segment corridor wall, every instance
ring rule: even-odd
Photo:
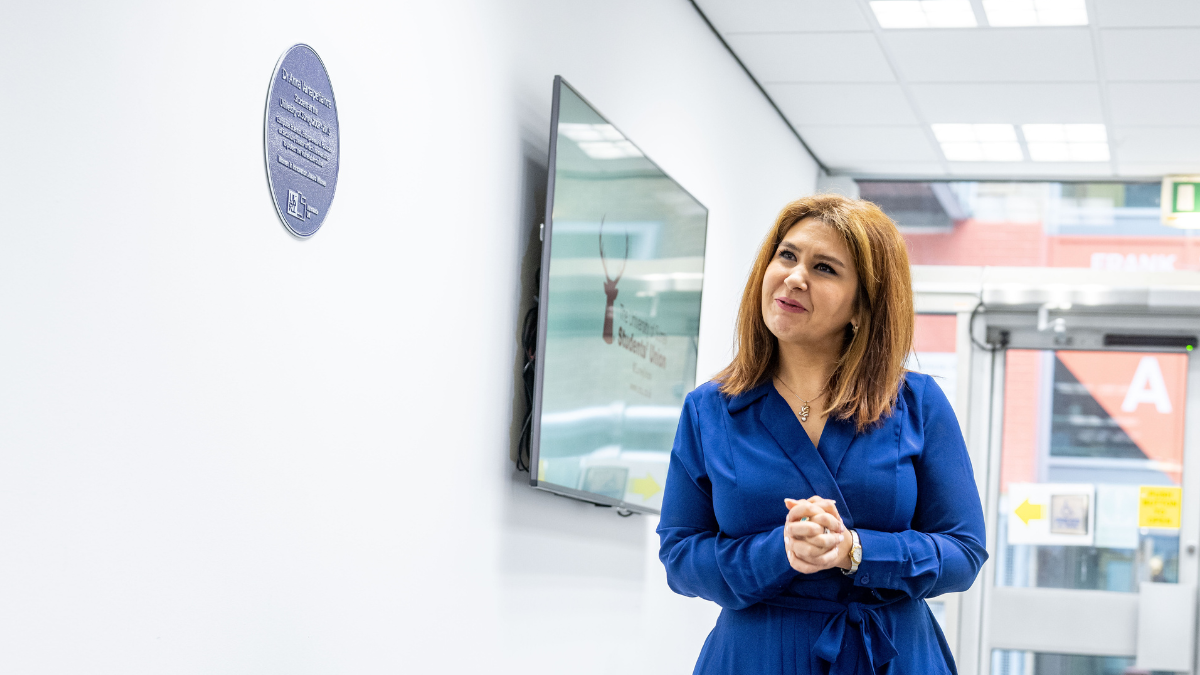
[[[816,165],[686,0],[359,2],[214,1],[200,4],[112,0],[104,3],[17,3],[0,26],[0,115],[6,139],[0,176],[0,599],[0,673],[688,673],[716,614],[714,605],[670,593],[658,560],[654,518],[630,517],[531,490],[510,462],[520,422],[518,320],[533,291],[544,190],[552,77],[561,73],[711,211],[698,370],[705,379],[728,360],[736,303],[755,248],[783,203],[814,190]],[[322,229],[308,241],[293,239],[277,221],[264,178],[261,124],[268,80],[278,55],[296,41],[311,44],[325,60],[339,105],[342,162],[336,197]]]

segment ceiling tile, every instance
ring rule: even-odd
[[[804,126],[798,128],[800,135],[824,163],[831,167],[855,166],[874,161],[908,162],[925,161],[939,161],[941,156],[931,143],[924,129],[919,126]]]
[[[1189,126],[1200,122],[1196,112],[1200,107],[1200,83],[1174,82],[1127,83],[1111,83],[1108,88],[1109,104],[1113,124],[1128,126],[1153,126],[1164,125]]]
[[[1096,75],[1090,32],[1086,27],[1074,28],[1039,28],[888,31],[884,36],[885,43],[902,78],[910,82],[1065,82],[1095,81]]]
[[[1114,155],[1122,162],[1193,162],[1200,165],[1200,126],[1179,126],[1175,127],[1118,127],[1111,130],[1115,141]]]
[[[1176,174],[1200,174],[1200,161],[1193,161],[1189,162],[1118,162],[1118,173],[1124,177],[1143,177],[1156,178],[1167,175]]]
[[[895,78],[873,33],[783,33],[779,34],[749,34],[731,35],[726,39],[735,52],[761,83],[789,82],[893,82]]]
[[[1004,177],[1023,178],[1112,176],[1112,165],[1107,162],[1052,163],[1048,162],[957,162],[950,164],[950,172],[954,175],[980,177]]]
[[[1101,31],[1106,76],[1109,81],[1163,81],[1200,80],[1200,71],[1197,67],[1197,60],[1200,55],[1200,29],[1145,29],[1105,30]]]
[[[914,125],[919,124],[899,84],[843,84],[801,83],[797,84],[776,84],[764,85],[769,94],[793,125]]]
[[[1190,0],[1092,0],[1095,13],[1094,21],[1096,25],[1103,27],[1155,27],[1200,26],[1200,3]]]
[[[741,32],[827,31],[870,31],[871,27],[855,2],[820,0],[696,0],[699,7],[722,34]]]
[[[914,84],[909,86],[920,114],[928,123],[1104,123],[1099,85],[1083,83],[1030,83],[1020,84],[998,83],[960,83],[956,84]]]

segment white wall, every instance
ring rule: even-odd
[[[9,3],[0,27],[0,119],[5,139],[0,164],[0,673],[688,673],[716,613],[709,603],[675,596],[666,588],[650,517],[630,518],[531,490],[509,461],[515,433],[517,322],[536,267],[552,76],[562,74],[711,210],[699,368],[707,376],[727,360],[736,302],[753,250],[779,207],[815,186],[815,165],[685,0],[281,3],[259,0],[165,3],[117,1],[102,3]],[[296,241],[278,224],[264,179],[261,117],[271,69],[288,44],[313,44],[329,67],[341,117],[342,161],[337,196],[323,229],[309,241]]]

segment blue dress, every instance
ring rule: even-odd
[[[669,586],[680,594],[713,600],[723,609],[694,666],[696,675],[928,675],[957,672],[947,642],[923,599],[969,588],[987,557],[983,513],[968,454],[954,412],[939,386],[927,375],[908,373],[893,413],[868,430],[857,434],[853,422],[829,418],[816,448],[771,380],[737,397],[725,397],[711,381],[687,395],[673,448],[658,531]],[[806,498],[815,495],[835,500],[845,525],[859,533],[864,558],[853,577],[836,568],[803,575],[789,565],[784,546],[785,497]]]

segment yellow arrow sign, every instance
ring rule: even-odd
[[[643,500],[647,500],[659,493],[662,489],[649,472],[645,478],[636,478],[632,479],[632,486],[630,492],[642,496]]]
[[[1028,525],[1030,520],[1044,518],[1043,514],[1044,510],[1043,505],[1039,505],[1031,504],[1027,498],[1015,510],[1015,514],[1023,521],[1025,525]]]

